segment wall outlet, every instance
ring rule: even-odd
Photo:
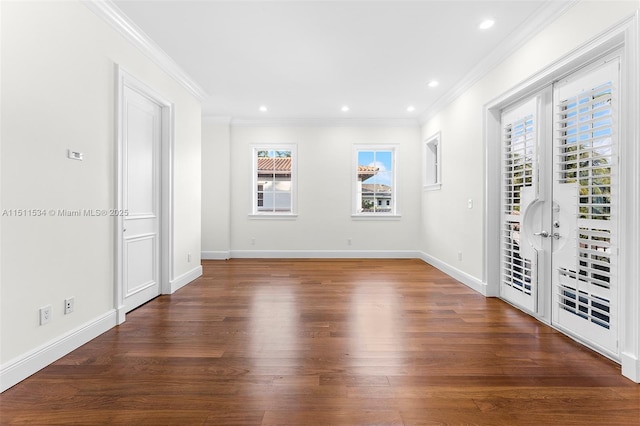
[[[458,261],[462,261],[462,258],[463,254],[460,250],[458,253]]]
[[[74,298],[72,297],[65,299],[64,304],[64,314],[66,315],[72,313],[74,310]]]
[[[191,261],[191,253],[188,253],[187,260],[189,264]]]
[[[352,244],[352,238],[348,238],[347,241],[347,243],[350,247]]]
[[[251,240],[251,245],[255,245],[256,240],[255,237],[252,237]]]
[[[40,325],[44,325],[50,322],[51,321],[52,313],[52,309],[51,305],[47,305],[43,307],[42,306],[39,310],[40,320]]]

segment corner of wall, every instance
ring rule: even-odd
[[[203,273],[203,269],[201,265],[198,266],[170,281],[171,294],[200,277]]]

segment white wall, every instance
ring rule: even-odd
[[[422,199],[422,233],[420,247],[427,255],[478,280],[483,280],[484,173],[483,154],[483,109],[486,104],[618,22],[632,15],[640,3],[636,1],[616,2],[588,2],[578,3],[537,35],[430,120],[422,128],[423,140],[439,131],[442,131],[442,190],[424,192]],[[473,208],[468,210],[467,201],[473,199]],[[458,260],[458,252],[463,252],[462,261]]]
[[[414,253],[418,242],[421,179],[420,170],[420,129],[416,127],[253,127],[231,126],[231,244],[232,256],[268,255],[274,251],[295,252],[303,256],[311,251],[315,255],[323,255],[322,251],[374,252],[392,255],[407,251]],[[251,165],[250,144],[297,144],[298,166],[298,218],[284,220],[251,218]],[[353,144],[398,144],[397,159],[398,211],[403,217],[393,220],[358,220],[351,217],[352,196]],[[352,245],[348,245],[348,239],[352,239]]]
[[[200,167],[201,111],[200,102],[77,0],[61,2],[2,2],[1,27],[2,128],[1,133],[1,209],[106,209],[114,207],[115,185],[114,97],[115,89],[114,64],[118,64],[175,104],[174,279],[200,268]],[[0,328],[1,337],[0,370],[3,375],[24,360],[29,360],[83,328],[111,318],[114,306],[114,219],[106,217],[2,217]],[[39,307],[52,304],[53,320],[41,327],[38,321]],[[63,299],[75,296],[75,313],[63,316]],[[84,152],[84,161],[67,160],[67,149]],[[187,260],[187,253],[193,254],[191,264]]]
[[[209,118],[204,117],[202,123],[202,258],[217,259],[224,259],[229,258],[231,245],[230,238],[230,172],[231,168],[230,157],[230,120]]]

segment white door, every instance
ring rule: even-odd
[[[540,126],[539,111],[542,106],[542,94],[503,111],[501,119],[502,137],[501,170],[501,238],[500,249],[501,259],[500,292],[502,298],[532,313],[537,311],[538,275],[539,260],[544,258],[538,254],[543,248],[541,238],[534,234],[542,225],[545,198],[544,188],[541,184],[539,174],[540,137],[541,131]]]
[[[619,58],[615,58],[583,72],[578,73],[556,84],[554,92],[555,127],[553,145],[553,189],[554,193],[553,220],[553,245],[552,262],[553,298],[552,321],[554,325],[612,355],[617,357],[618,309],[618,207],[619,167],[618,153],[619,133],[618,129],[619,107]]]
[[[160,294],[160,243],[159,239],[160,221],[160,156],[162,124],[162,110],[160,105],[126,85],[123,90],[122,116],[122,207],[128,214],[123,218],[122,261],[122,293],[125,312],[130,311]]]
[[[619,162],[618,158],[619,80],[619,58],[614,58],[588,67],[553,85],[552,108],[546,108],[549,90],[505,110],[502,114],[501,195],[501,268],[500,291],[501,297],[519,307],[549,320],[557,328],[614,357],[618,357],[618,212]],[[541,301],[552,305],[540,306]]]

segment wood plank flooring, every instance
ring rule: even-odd
[[[164,424],[253,425],[304,424],[357,425],[362,424],[405,425],[447,424],[526,425],[574,424],[625,425],[640,424],[640,386],[621,376],[619,366],[497,299],[487,299],[419,260],[236,260],[203,262],[204,276],[170,296],[162,296],[128,314],[126,322],[99,337],[0,395],[0,423],[7,424]]]

